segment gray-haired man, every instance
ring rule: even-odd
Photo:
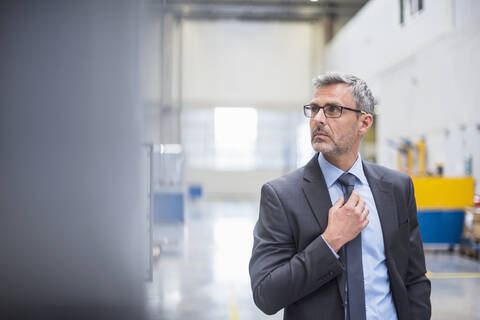
[[[312,146],[317,153],[307,165],[287,175],[265,184],[262,188],[259,218],[254,230],[254,245],[249,268],[254,299],[258,307],[267,314],[272,314],[284,308],[284,319],[326,319],[330,320],[361,319],[429,319],[431,314],[430,297],[430,282],[426,277],[425,261],[419,228],[412,181],[409,176],[362,160],[359,154],[360,141],[372,126],[375,98],[364,81],[350,74],[328,73],[313,80],[317,89],[311,102],[304,106],[304,113],[310,120]]]

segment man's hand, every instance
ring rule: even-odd
[[[354,189],[348,201],[344,204],[344,197],[341,197],[329,210],[328,224],[326,229],[322,236],[325,240],[335,252],[338,252],[343,245],[353,239],[368,225],[369,221],[367,217],[370,211],[366,208],[365,202],[358,193]]]

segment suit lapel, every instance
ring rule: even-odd
[[[328,220],[328,211],[332,205],[330,197],[323,174],[318,163],[318,152],[305,167],[304,176],[304,180],[302,186],[304,193],[316,219],[322,231],[326,228]]]
[[[392,183],[384,180],[374,171],[371,164],[363,162],[364,172],[372,192],[379,217],[383,235],[385,252],[388,261],[390,257],[390,252],[389,248],[391,247],[392,236],[398,228],[397,221],[397,208],[393,192],[393,187]]]
[[[318,152],[305,167],[304,174],[304,180],[302,186],[305,195],[321,231],[322,233],[324,231],[328,223],[328,212],[332,205],[330,195],[322,172],[318,162]],[[337,282],[339,293],[344,304],[345,297],[346,273],[344,272],[337,277]],[[338,253],[340,256],[340,260],[344,263],[344,252],[343,248]]]

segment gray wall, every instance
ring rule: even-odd
[[[64,314],[70,317],[91,318],[94,311],[97,318],[114,316],[132,318],[134,310],[141,310],[144,271],[144,185],[141,157],[142,121],[138,85],[139,71],[138,62],[139,32],[141,15],[139,2],[129,1],[3,1],[0,10],[0,154],[0,249],[2,256],[0,266],[0,301],[4,312],[19,307],[25,317],[34,318]]]

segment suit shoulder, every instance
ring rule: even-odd
[[[298,187],[299,183],[303,180],[304,171],[304,167],[303,167],[296,169],[278,178],[268,181],[264,186],[268,184],[269,185],[278,192],[286,190],[293,186],[294,186]]]

